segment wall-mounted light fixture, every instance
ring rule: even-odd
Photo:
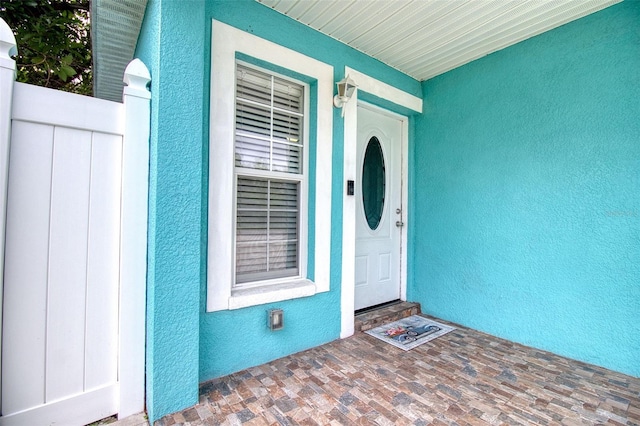
[[[282,309],[273,309],[268,311],[268,326],[271,331],[275,331],[283,329],[284,325],[284,314]]]
[[[337,87],[337,94],[334,98],[334,106],[338,108],[342,108],[342,117],[344,117],[344,105],[349,101],[353,94],[357,86],[353,80],[347,75],[344,79],[336,83]]]

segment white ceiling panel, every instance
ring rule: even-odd
[[[256,0],[260,3],[371,56],[419,80],[426,80],[496,51],[617,3],[622,0]]]

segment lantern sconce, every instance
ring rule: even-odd
[[[336,83],[337,89],[337,96],[336,94],[333,101],[336,108],[342,108],[342,117],[344,117],[344,105],[349,101],[353,94],[357,86],[353,80],[348,75],[343,79]]]

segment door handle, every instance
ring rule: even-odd
[[[398,227],[402,227],[404,226],[404,222],[400,221],[396,221],[396,226]]]

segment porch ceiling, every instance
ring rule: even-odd
[[[479,58],[617,3],[622,0],[321,0],[256,0],[260,3],[371,56],[421,81],[431,78]]]

